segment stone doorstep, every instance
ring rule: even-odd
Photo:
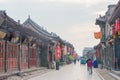
[[[48,68],[44,67],[41,67],[39,68],[34,68],[21,71],[12,71],[11,73],[11,71],[4,73],[5,72],[0,73],[0,80],[2,80],[14,75],[16,75],[20,76],[22,72],[23,73],[27,73],[39,70],[43,70]]]
[[[16,74],[20,72],[18,71],[12,71],[14,72],[9,72],[3,73],[5,72],[1,73],[0,74],[0,80],[6,79],[6,78],[14,75],[18,75]]]

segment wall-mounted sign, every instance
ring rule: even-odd
[[[5,37],[7,33],[2,31],[0,31],[0,38],[4,39],[3,38]]]

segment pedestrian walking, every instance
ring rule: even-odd
[[[74,59],[74,64],[76,64],[76,59]]]
[[[92,68],[93,64],[92,59],[88,59],[87,64],[87,69],[89,72],[89,74],[92,74]]]
[[[89,71],[88,66],[88,61],[90,60],[89,57],[86,61],[87,65],[87,71]]]
[[[94,68],[98,68],[98,61],[96,60],[94,60],[93,64]]]

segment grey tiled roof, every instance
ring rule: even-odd
[[[51,37],[51,33],[49,33],[49,32],[45,30],[40,26],[32,20],[31,21],[30,16],[23,24],[24,26],[40,34],[41,35],[48,37]]]
[[[16,31],[20,31],[21,33],[22,34],[27,36],[27,35],[35,37],[39,36],[40,35],[36,35],[38,34],[33,31],[24,27],[23,26],[23,25],[17,23],[19,22],[14,21],[12,18],[7,15],[5,11],[0,11],[0,27],[1,25],[3,29],[5,29],[11,32]],[[6,26],[6,28],[5,28],[2,26]],[[31,33],[32,33],[32,34],[31,35]]]
[[[0,26],[4,21],[5,19],[4,18],[6,14],[5,11],[0,11]]]

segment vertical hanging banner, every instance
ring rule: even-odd
[[[56,51],[56,59],[60,59],[61,55],[61,50],[59,46],[57,46]]]
[[[118,18],[117,20],[116,18],[115,25],[116,23],[115,27],[116,25],[116,30],[118,33],[119,36],[120,34],[120,18]]]
[[[60,59],[61,57],[61,51],[60,44],[59,42],[56,46],[56,59]]]

